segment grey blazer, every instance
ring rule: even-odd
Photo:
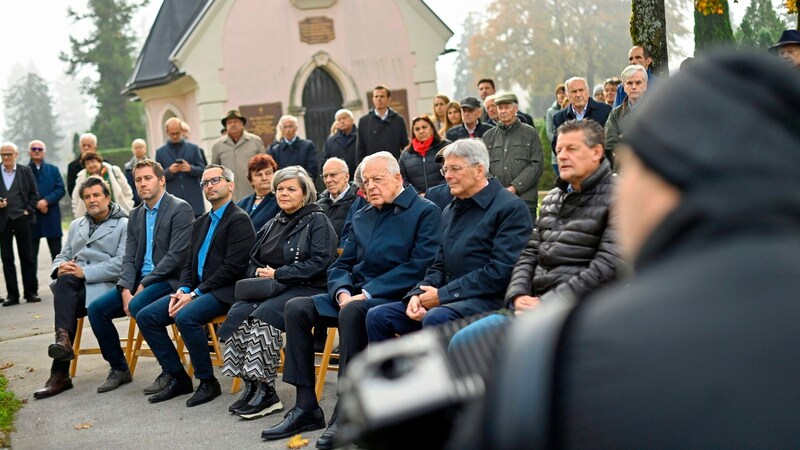
[[[112,289],[119,278],[126,246],[126,240],[129,217],[120,209],[121,213],[100,224],[93,234],[89,236],[89,222],[86,216],[74,220],[70,225],[67,238],[62,250],[54,259],[51,269],[51,277],[56,279],[58,267],[63,263],[75,259],[77,264],[83,269],[85,279],[86,299],[86,307],[99,296]],[[55,288],[52,282],[51,289]]]
[[[185,201],[165,192],[157,213],[153,236],[153,259],[155,267],[152,272],[142,279],[141,274],[146,248],[146,212],[144,202],[131,210],[128,225],[128,237],[122,270],[117,287],[126,288],[133,292],[139,284],[145,286],[162,281],[169,281],[173,289],[177,289],[181,272],[187,253],[194,214],[192,207]]]

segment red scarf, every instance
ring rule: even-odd
[[[433,142],[433,135],[423,142],[418,141],[415,137],[412,140],[412,144],[415,151],[424,157],[430,148]]]

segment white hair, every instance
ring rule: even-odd
[[[644,82],[647,83],[648,81],[648,75],[646,70],[643,66],[639,65],[630,65],[624,68],[622,72],[620,77],[624,83],[633,75],[638,72],[642,74]]]

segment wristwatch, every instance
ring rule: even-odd
[[[198,295],[195,291],[191,291],[189,294],[190,298],[193,300],[197,298],[198,296]]]

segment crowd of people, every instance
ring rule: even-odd
[[[161,366],[161,374],[143,390],[152,404],[189,394],[187,408],[206,403],[222,394],[208,352],[207,322],[226,315],[218,335],[225,342],[223,375],[244,379],[243,393],[227,410],[244,419],[260,418],[286,409],[275,388],[279,366],[283,363],[283,381],[296,387],[294,407],[260,434],[267,441],[327,428],[315,445],[323,450],[344,445],[338,404],[327,422],[315,393],[314,352],[319,346],[319,330],[339,327],[339,377],[347,376],[348,363],[368,346],[448,323],[464,323],[449,344],[452,352],[462,352],[490,331],[533,323],[527,317],[565,299],[580,305],[628,272],[629,264],[652,271],[654,279],[604,297],[624,316],[637,299],[668,287],[677,291],[682,281],[658,266],[658,259],[674,251],[664,238],[713,237],[720,223],[705,218],[742,222],[741,207],[733,214],[722,205],[723,192],[739,183],[752,187],[737,158],[761,169],[769,159],[747,147],[748,156],[722,154],[721,143],[746,145],[730,127],[743,123],[708,105],[677,118],[659,107],[678,108],[701,100],[742,99],[724,83],[758,83],[745,69],[775,81],[789,71],[773,61],[736,55],[694,63],[679,80],[665,80],[658,102],[643,98],[655,81],[647,49],[638,44],[629,50],[627,67],[592,92],[584,78],[571,77],[555,89],[556,100],[544,119],[558,179],[539,207],[538,186],[543,170],[543,144],[530,116],[520,111],[516,94],[496,91],[493,79],[480,79],[476,95],[454,102],[442,94],[435,97],[432,114],[412,118],[410,126],[390,107],[391,89],[379,85],[372,90],[374,108],[357,120],[351,110],[338,110],[322,152],[297,134],[297,118],[287,115],[278,120],[276,141],[269,146],[245,129],[247,118],[233,109],[221,119],[225,134],[212,145],[210,164],[203,150],[188,140],[188,126],[176,117],[163,124],[168,141],[150,157],[143,139],[132,142],[133,157],[122,169],[102,160],[95,135],[80,137],[81,156],[69,165],[66,187],[57,168],[45,161],[46,145],[37,139],[29,144],[30,165],[17,165],[18,148],[12,143],[1,144],[3,182],[0,186],[0,247],[8,295],[2,306],[20,304],[12,242],[16,238],[26,302],[40,302],[36,266],[40,238],[46,237],[52,259],[50,287],[54,293],[55,341],[47,348],[52,361],[50,377],[34,398],[49,398],[74,387],[68,373],[78,317],[88,316],[110,371],[97,392],[109,392],[133,381],[113,319],[129,316],[134,319]],[[579,339],[601,341],[611,318],[596,299],[577,319],[563,347],[573,350],[558,369],[569,374],[569,396],[557,414],[583,413],[558,435],[561,442],[591,443],[597,431],[610,447],[624,442],[611,432],[624,418],[585,423],[587,417],[615,400],[610,390],[601,396],[585,390],[594,378],[618,379],[609,367],[597,368],[586,349],[574,346]],[[781,159],[759,190],[797,182],[783,169],[799,146],[797,115],[778,113],[766,141],[780,146]],[[756,223],[796,239],[796,232],[782,226],[788,219],[748,192],[747,206],[762,213]],[[753,89],[772,112],[782,104],[797,105],[798,80],[787,80],[780,98],[766,89]],[[798,31],[788,30],[772,51],[800,68]],[[725,285],[711,260],[675,268],[695,282],[705,278]],[[187,372],[166,328],[175,323],[190,357],[198,386]],[[63,240],[58,201],[70,192],[75,218]],[[509,449],[514,437],[488,433],[474,441]],[[509,383],[491,392],[488,402],[510,401],[507,387],[520,382],[503,372]],[[720,119],[720,131],[703,128],[700,112]],[[482,417],[484,427],[504,430],[503,421]],[[649,360],[640,379],[665,368]],[[648,333],[631,316],[613,329],[631,326]],[[620,210],[612,214],[614,190],[620,191]],[[524,414],[506,415],[505,423],[524,422]],[[651,311],[641,317],[658,322],[665,317]],[[761,253],[756,242],[744,252]],[[577,400],[597,401],[596,410]],[[704,131],[722,141],[709,143]],[[676,210],[682,222],[669,221]],[[655,232],[666,221],[664,236]],[[736,110],[754,111],[752,103]],[[326,189],[317,193],[318,178]]]

